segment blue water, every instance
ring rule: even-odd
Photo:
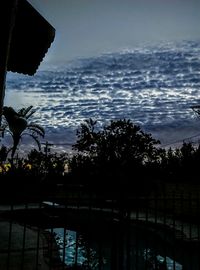
[[[68,230],[61,228],[54,228],[53,231],[56,235],[56,240],[58,245],[60,249],[60,257],[62,261],[64,257],[64,261],[67,266],[72,266],[76,265],[83,266],[89,266],[89,269],[94,269],[92,270],[98,269],[99,261],[99,254],[95,250],[90,247],[88,248],[85,243],[83,237],[76,232],[74,231]],[[102,264],[106,266],[106,259],[102,258],[101,257]],[[90,261],[88,263],[88,252],[90,257]],[[62,253],[65,252],[65,254]],[[65,237],[65,242],[64,240]],[[65,249],[64,247],[65,244]]]
[[[111,252],[107,250],[107,255],[104,251],[104,254],[101,258],[98,252],[98,244],[90,243],[91,246],[88,245],[83,236],[74,231],[68,230],[61,228],[56,228],[52,230],[56,235],[56,240],[58,245],[60,249],[60,257],[62,261],[64,261],[67,266],[72,266],[76,265],[89,267],[85,269],[99,269],[99,263],[101,259],[101,269],[107,270],[111,268],[109,264]],[[136,246],[137,251],[132,251],[133,254],[134,252],[143,257],[144,261],[143,262],[144,266],[146,265],[145,269],[149,270],[158,269],[158,265],[163,263],[166,259],[167,270],[183,270],[182,265],[170,258],[166,256],[165,258],[159,255],[158,256],[159,252],[144,246]],[[104,249],[106,244],[106,241],[101,248]],[[88,262],[88,251],[90,260]],[[134,260],[132,257],[131,259],[133,262]],[[147,268],[147,261],[149,266]],[[65,249],[63,248],[65,243]],[[65,254],[62,253],[65,252]],[[138,269],[138,267],[135,268]]]
[[[46,128],[46,139],[57,144],[64,143],[71,144],[75,142],[76,130],[84,120],[90,117],[97,120],[101,126],[113,119],[128,118],[135,123],[141,126],[144,131],[149,132],[164,145],[192,136],[200,132],[200,124],[199,120],[190,108],[193,105],[200,104],[200,41],[184,41],[177,43],[164,43],[153,46],[140,47],[113,53],[109,53],[86,59],[77,59],[72,62],[38,71],[34,76],[21,75],[12,73],[8,73],[5,104],[17,108],[32,105],[38,110],[33,119]]]

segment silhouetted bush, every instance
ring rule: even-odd
[[[96,122],[91,119],[84,122],[77,131],[77,141],[73,146],[74,154],[71,158],[65,153],[53,153],[46,147],[40,151],[33,149],[25,157],[17,157],[11,160],[7,157],[8,149],[3,145],[0,150],[0,193],[1,197],[7,197],[36,195],[46,192],[56,191],[59,183],[66,188],[79,187],[83,187],[87,190],[103,193],[108,192],[126,193],[134,195],[145,194],[150,192],[156,188],[157,184],[161,184],[165,182],[182,182],[199,183],[198,177],[200,161],[200,146],[195,146],[191,143],[183,143],[182,147],[165,149],[158,147],[160,142],[152,138],[151,134],[144,133],[139,126],[135,125],[129,120],[124,120],[113,121],[101,128],[98,127]],[[66,163],[69,168],[69,173],[65,172]]]
[[[137,185],[143,186],[143,190],[145,187],[143,181],[145,178],[146,173],[145,169],[147,164],[158,163],[160,150],[156,146],[160,142],[152,138],[151,134],[144,133],[139,126],[135,125],[129,120],[124,119],[116,121],[111,121],[109,125],[104,126],[101,130],[97,128],[97,123],[91,119],[85,121],[77,132],[77,142],[72,148],[78,152],[69,161],[69,167],[74,176],[78,178],[83,183],[92,185],[102,185],[107,189],[111,184],[111,188],[118,187]]]
[[[160,166],[161,177],[163,180],[163,178],[168,181],[183,182],[195,182],[197,183],[199,181],[197,176],[199,172],[200,158],[200,145],[196,146],[196,147],[190,142],[188,143],[183,143],[181,147],[180,148],[172,149],[171,148],[166,151],[165,150],[165,155],[162,156]]]
[[[60,153],[53,153],[44,151],[38,151],[35,149],[30,151],[26,157],[21,157],[15,158],[14,162],[9,162],[9,158],[6,162],[0,164],[0,199],[22,200],[24,199],[37,198],[50,191],[55,189],[56,185],[63,180],[65,166],[67,159],[67,154]]]

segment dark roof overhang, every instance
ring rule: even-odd
[[[9,71],[32,75],[36,72],[38,68],[49,48],[54,39],[55,35],[55,30],[38,12],[34,9],[30,3],[25,0],[18,0],[16,6],[14,10],[14,22],[11,36],[10,41],[9,51],[7,65],[7,71]],[[13,12],[13,0],[3,0],[0,4],[1,7],[0,10],[2,33],[0,44],[0,52],[3,51],[4,41],[7,42],[7,36],[10,31],[11,23],[10,25],[11,12]]]

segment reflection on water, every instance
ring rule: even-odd
[[[102,265],[106,264],[106,260],[103,258],[101,258],[95,249],[90,247],[89,246],[86,240],[83,236],[74,231],[68,230],[66,230],[62,228],[54,228],[52,232],[56,234],[56,237],[55,237],[60,249],[60,256],[62,260],[63,258],[63,252],[65,252],[64,257],[64,261],[67,266],[75,266],[73,265],[83,266],[85,270],[86,269],[99,269],[99,264],[101,263]]]
[[[168,257],[163,257],[157,254],[156,250],[151,249],[147,248],[144,252],[144,257],[146,262],[146,266],[145,269],[148,270],[160,269],[161,270],[182,270],[182,265]]]
[[[65,263],[68,267],[79,266],[84,268],[80,269],[94,269],[92,270],[101,269],[106,270],[111,269],[111,261],[113,257],[112,250],[110,249],[114,248],[115,252],[115,247],[113,247],[113,243],[109,243],[109,241],[101,242],[101,248],[98,247],[99,243],[95,243],[93,238],[92,242],[87,240],[85,236],[73,231],[62,228],[56,228],[52,230],[55,235],[56,240],[60,249],[60,257]],[[130,261],[129,269],[138,270],[144,269],[147,270],[181,270],[183,269],[182,265],[174,260],[167,256],[164,257],[159,254],[159,251],[154,248],[145,247],[143,239],[141,239],[141,242],[136,245],[133,243],[131,244]],[[119,253],[115,256],[123,256],[124,251],[121,254]],[[127,268],[127,263],[123,264],[124,270],[126,266]],[[115,259],[119,260],[119,258],[115,257]]]

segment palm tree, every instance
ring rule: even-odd
[[[2,136],[3,138],[4,136],[5,131],[7,131],[11,134],[13,142],[12,148],[8,151],[12,150],[11,156],[11,160],[13,163],[13,159],[18,146],[22,137],[23,136],[27,135],[32,137],[35,142],[37,143],[39,150],[41,149],[41,145],[39,140],[39,136],[40,137],[44,138],[45,133],[44,128],[37,124],[31,122],[29,123],[28,121],[31,116],[35,113],[35,111],[32,106],[26,107],[28,108],[24,108],[20,109],[17,113],[12,107],[6,107],[6,105],[3,109],[4,123],[1,128]]]

